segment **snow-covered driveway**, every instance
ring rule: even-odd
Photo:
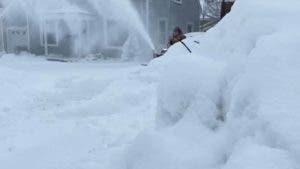
[[[126,148],[141,130],[153,127],[156,104],[156,80],[149,80],[140,73],[143,68],[139,65],[131,63],[66,63],[48,62],[43,59],[24,57],[5,56],[0,59],[0,159],[1,169],[102,169],[117,167],[122,164],[121,156]]]

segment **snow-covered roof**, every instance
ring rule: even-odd
[[[39,17],[60,18],[63,16],[66,17],[70,16],[73,17],[79,17],[90,18],[94,16],[94,14],[85,10],[74,4],[71,4],[64,1],[65,2],[56,3],[52,1],[51,3],[42,1],[37,1],[39,2],[34,3],[34,5],[28,1],[16,0],[12,0],[7,2],[3,8],[0,8],[0,18],[2,18],[10,9],[12,7],[18,4],[22,6],[21,7],[25,9],[24,11],[29,11],[39,15],[35,17]]]

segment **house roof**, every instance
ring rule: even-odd
[[[54,0],[50,3],[46,3],[45,1],[31,1],[37,3],[30,3],[30,1],[14,0],[10,0],[9,2],[5,4],[5,7],[1,8],[0,6],[0,18],[2,18],[7,12],[12,7],[17,4],[22,6],[21,7],[25,9],[26,9],[30,8],[31,10],[28,10],[39,15],[37,16],[39,17],[60,17],[61,15],[68,16],[84,16],[85,18],[89,18],[93,16],[93,13],[87,11],[79,7],[78,5],[65,2],[61,3],[61,2],[62,1],[58,0],[59,3],[52,2],[56,0]],[[23,11],[28,11],[27,9]]]
[[[56,14],[80,14],[87,15],[91,15],[93,14],[89,12],[80,8],[79,7],[74,5],[69,5],[71,6],[65,6],[58,9],[50,10],[49,10],[45,13]]]
[[[2,7],[1,5],[0,12],[0,18],[2,18],[9,10],[9,9],[15,5],[19,5],[23,7],[24,9],[26,5],[25,5],[24,1],[18,0],[9,0],[11,1],[7,1],[4,6],[3,3],[1,3]],[[1,0],[0,2],[2,2]]]

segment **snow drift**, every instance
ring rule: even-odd
[[[150,65],[149,69],[158,71],[162,74],[158,92],[157,129],[143,132],[136,140],[135,144],[129,149],[126,164],[129,169],[178,169],[182,168],[189,169],[199,168],[212,169],[218,168],[227,169],[295,169],[300,168],[300,111],[300,106],[298,102],[300,98],[300,51],[299,46],[300,42],[299,21],[300,2],[295,0],[281,1],[253,1],[239,0],[235,4],[231,13],[227,16],[214,28],[205,35],[191,38],[185,41],[192,48],[193,54],[189,54],[181,44],[176,45],[162,58],[155,61]],[[200,41],[200,45],[193,41]]]

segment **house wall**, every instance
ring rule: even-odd
[[[188,32],[187,28],[188,24],[193,26],[193,31],[199,31],[201,9],[200,5],[199,0],[182,0],[182,3],[173,2],[173,0],[132,0],[132,1],[136,8],[139,12],[157,49],[159,49],[167,47],[168,40],[172,33],[174,28],[178,25],[184,32]],[[147,1],[149,2],[149,25],[146,25],[145,20],[146,11],[142,6],[146,6]],[[166,30],[163,34],[161,31],[163,26],[161,22],[165,21],[165,28]]]
[[[170,6],[169,0],[150,0],[149,3],[149,32],[156,47],[158,49],[166,47],[170,33]],[[162,22],[166,24],[162,26]],[[165,29],[163,33],[162,30]]]
[[[147,6],[147,0],[131,0],[132,4],[138,12],[142,21],[143,22],[146,27],[147,25],[147,8],[146,10]]]
[[[48,51],[51,56],[51,54],[60,56],[59,55],[67,57],[76,56],[75,46],[75,42],[76,40],[74,35],[70,31],[66,22],[62,20],[56,20],[57,27],[57,31],[55,32],[55,36],[57,36],[57,46],[53,46],[49,45],[48,47]]]
[[[29,52],[36,55],[45,55],[45,48],[43,44],[42,43],[43,29],[42,31],[41,25],[37,20],[29,19],[33,17],[30,17],[29,15],[28,29],[29,27],[29,42],[28,40],[29,46]],[[73,54],[72,51],[71,47],[72,45],[72,41],[70,40],[66,40],[66,38],[60,38],[57,46],[48,46],[48,54],[50,54],[62,56],[70,56]],[[6,51],[9,52],[13,52],[11,51]],[[23,25],[26,26],[28,25]]]
[[[200,19],[201,7],[199,1],[200,0],[182,0],[181,3],[172,2],[177,0],[171,0],[170,12],[171,12],[170,22],[170,26],[173,30],[175,28],[173,27],[179,26],[186,34],[188,31],[188,25],[193,25],[193,27],[192,31],[199,31]]]
[[[4,40],[5,51],[9,53],[16,53],[19,49],[23,51],[26,50],[34,54],[39,55],[45,55],[45,48],[43,42],[43,33],[42,22],[36,16],[38,15],[32,11],[28,12],[30,13],[25,12],[20,5],[14,3],[14,6],[10,7],[8,11],[3,18],[3,23],[0,27],[0,38],[1,40],[1,26],[3,26],[4,36],[3,38]],[[66,23],[58,18],[54,20],[58,23],[57,35],[58,39],[58,44],[53,46],[49,45],[48,48],[48,54],[50,55],[67,56],[65,57],[73,56],[77,56],[84,55],[90,53],[93,48],[93,52],[98,52],[104,45],[100,39],[94,38],[100,36],[104,37],[102,29],[103,25],[99,24],[90,24],[91,21],[89,19],[88,29],[85,35],[80,40],[82,46],[79,48],[77,43],[77,49],[83,49],[81,50],[75,50],[75,39],[78,38],[78,34],[83,34],[82,32],[78,32],[77,34],[71,33]],[[18,36],[12,36],[8,34],[8,30],[13,29],[17,29],[19,28],[26,29],[26,35],[17,37]],[[1,43],[2,43],[0,39],[0,50],[1,52]],[[83,19],[90,17],[82,16]],[[95,44],[94,46],[90,45],[90,43]],[[95,32],[94,34],[90,34],[90,32]],[[79,21],[82,18],[78,18]],[[22,38],[25,37],[26,39]]]
[[[156,48],[161,48],[167,43],[169,28],[169,0],[131,0],[136,9],[140,15],[142,21],[152,40],[153,41]],[[159,22],[162,21],[162,20],[166,22],[166,30],[165,37],[162,37],[165,39],[164,42],[161,42],[161,35],[162,35],[159,31],[160,27],[159,26]]]
[[[32,20],[30,20],[29,24],[29,28],[30,32],[29,30],[30,42],[29,40],[30,44],[30,52],[37,55],[42,55],[46,54],[44,52],[44,48],[41,43],[40,36],[40,28],[39,24],[38,24]]]
[[[39,31],[38,27],[34,24],[33,25],[34,21],[30,19],[30,17],[27,18],[28,15],[18,3],[13,3],[15,4],[8,9],[2,19],[4,45],[5,51],[9,53],[16,53],[20,51],[29,50],[31,53],[39,55],[43,54],[39,43]],[[12,30],[18,30],[18,28],[22,28],[26,31],[26,35],[12,35]],[[28,35],[29,32],[29,37]]]
[[[181,4],[171,2],[174,0],[131,0],[141,15],[141,18],[153,41],[158,50],[167,46],[168,40],[175,26],[180,26],[186,33],[188,24],[194,25],[194,31],[198,31],[199,26],[200,5],[198,0],[183,0]],[[29,18],[35,18],[29,20],[29,24],[27,27],[27,12],[20,10],[22,8],[15,5],[5,17],[4,34],[4,41],[7,43],[7,28],[12,27],[20,27],[29,28],[29,38],[28,43],[24,46],[29,46],[29,51],[37,55],[45,55],[45,49],[41,37],[43,30],[39,21],[36,20],[35,14],[29,12]],[[48,46],[48,53],[51,54],[67,56],[74,56],[82,54],[87,51],[79,52],[75,50],[75,46],[79,44],[75,44],[75,38],[79,36],[68,32],[68,26],[63,21],[59,21],[58,32],[59,34],[58,45],[54,46]],[[105,31],[105,20],[99,16],[96,17],[97,22],[91,24],[89,28],[93,35],[87,35],[87,40],[81,40],[82,44],[91,47],[88,51],[95,53],[104,51],[104,49],[108,47],[108,38]],[[98,21],[102,19],[103,23]],[[17,44],[18,40],[16,40],[15,44]],[[7,51],[7,46],[4,45]],[[85,46],[81,48],[84,49]]]
[[[0,52],[4,52],[5,51],[4,47],[3,36],[3,21],[4,20],[0,19]]]
[[[105,23],[106,21],[103,17],[99,16],[95,17],[96,18],[94,19],[98,21],[96,22],[91,22],[89,26],[90,33],[89,37],[90,35],[89,41],[91,49],[89,50],[93,53],[100,53],[103,48],[105,48],[107,40],[107,35],[105,35],[106,31],[104,27],[105,27]]]
[[[25,51],[23,50],[28,50],[28,41],[27,30],[28,32],[27,24],[27,20],[25,12],[17,5],[16,8],[12,8],[12,9],[8,11],[3,19],[3,37],[5,45],[4,46],[6,51],[10,53],[14,52]]]

